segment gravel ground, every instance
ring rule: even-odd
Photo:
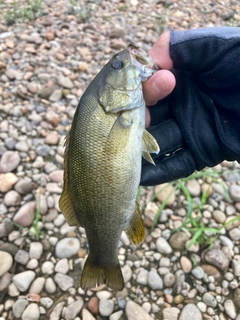
[[[184,183],[195,206],[193,218],[199,217],[176,233],[170,232],[185,222],[189,202],[177,183],[165,186],[164,192],[159,193],[159,187],[142,189],[140,202],[144,210],[144,221],[146,228],[146,240],[139,248],[131,245],[126,235],[122,235],[119,257],[125,281],[124,291],[115,293],[103,286],[97,290],[83,291],[79,286],[80,271],[87,254],[87,243],[84,230],[68,226],[58,207],[58,200],[62,190],[64,136],[68,131],[79,99],[88,84],[111,56],[125,47],[130,40],[139,43],[146,51],[150,48],[161,31],[170,26],[176,29],[186,29],[198,27],[227,25],[240,26],[240,4],[238,0],[213,1],[206,0],[114,1],[70,1],[64,0],[43,2],[35,20],[19,20],[8,27],[6,20],[14,16],[9,13],[14,7],[14,0],[0,1],[0,218],[0,320],[22,319],[27,320],[50,319],[79,320],[110,319],[149,320],[153,319],[186,320],[212,319],[217,320],[240,319],[240,253],[239,249],[240,233],[240,177],[238,164],[225,162],[213,169],[216,175],[199,176]],[[198,221],[198,225],[220,229],[220,236],[208,250],[204,243],[189,244],[193,235],[194,221]],[[170,192],[172,193],[153,231],[151,231],[152,222],[161,204]],[[14,15],[26,15],[26,1],[18,1]],[[205,238],[214,240],[214,232],[205,229]],[[223,171],[221,175],[216,172]]]

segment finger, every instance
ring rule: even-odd
[[[159,70],[148,79],[147,81],[143,82],[143,92],[145,101],[147,106],[150,106],[155,104],[160,100],[164,98],[171,93],[175,86],[176,81],[174,76],[170,71],[166,70]]]
[[[170,56],[169,48],[170,46],[170,31],[166,31],[160,35],[158,39],[151,49],[150,48],[149,54],[158,65],[161,69],[168,69],[168,70],[172,69],[173,65],[173,62]]]
[[[190,175],[196,170],[196,166],[195,161],[190,150],[184,149],[168,157],[166,157],[161,161],[156,161],[156,166],[149,163],[144,163],[142,167],[142,173],[141,178],[140,185],[145,186],[149,186],[156,185],[176,180],[182,178],[188,177]]]

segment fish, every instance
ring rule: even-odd
[[[114,290],[119,291],[124,288],[124,281],[118,258],[118,248],[122,232],[125,231],[132,243],[139,246],[144,240],[144,227],[140,205],[137,201],[137,194],[140,181],[142,156],[154,164],[150,153],[158,153],[160,149],[155,139],[145,128],[145,103],[142,88],[142,82],[146,80],[158,69],[150,56],[143,49],[131,42],[126,49],[114,55],[93,80],[82,95],[74,115],[70,131],[66,136],[64,158],[64,167],[63,190],[59,202],[59,206],[69,225],[85,228],[89,250],[81,275],[80,285],[82,289],[90,289],[103,284]]]

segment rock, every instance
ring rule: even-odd
[[[114,28],[110,33],[110,35],[109,33],[110,38],[124,38],[125,34],[125,33],[124,29],[120,28]]]
[[[6,218],[5,218],[1,224],[0,222],[0,238],[5,237],[9,235],[13,229],[13,225],[10,219]],[[6,251],[8,250],[3,250],[2,248],[2,251]]]
[[[202,299],[205,304],[210,307],[215,308],[216,308],[217,304],[217,302],[215,298],[211,293],[207,292],[203,294]]]
[[[16,191],[15,190],[11,190],[7,192],[4,197],[4,203],[7,207],[12,206],[18,206],[21,202],[21,198],[20,194]]]
[[[238,228],[234,228],[229,231],[229,235],[232,241],[239,241],[240,239],[240,229]]]
[[[63,306],[64,308],[65,301],[58,303],[54,308],[51,314],[50,315],[50,319],[48,320],[59,320],[62,312]]]
[[[0,162],[0,172],[5,173],[10,172],[16,169],[19,164],[21,159],[18,153],[13,151],[6,151],[2,156]]]
[[[234,185],[230,185],[229,190],[230,195],[232,199],[233,200],[237,202],[239,202],[240,200],[240,185],[232,184]]]
[[[136,303],[130,300],[126,302],[126,311],[127,319],[130,320],[153,320],[153,318],[140,306]]]
[[[29,255],[32,260],[34,258],[38,260],[40,259],[43,252],[43,247],[42,243],[38,242],[31,242],[30,244]]]
[[[52,171],[49,175],[50,180],[53,182],[54,182],[58,183],[63,182],[63,172],[65,171],[61,170],[54,170],[56,171]]]
[[[19,291],[24,292],[28,289],[30,285],[35,278],[36,276],[35,272],[29,270],[17,274],[13,276],[13,283],[15,284]]]
[[[0,172],[0,192],[5,193],[11,190],[12,186],[18,181],[18,177],[14,174],[9,172],[10,173],[1,174]]]
[[[132,276],[132,270],[130,266],[126,264],[127,265],[124,265],[121,269],[123,275],[124,283],[126,283],[130,281]]]
[[[45,284],[45,288],[48,293],[51,294],[55,293],[57,288],[52,278],[48,277],[46,280]]]
[[[82,311],[82,320],[95,320],[95,319],[91,313],[86,309],[84,308]],[[118,320],[117,318],[116,320]]]
[[[190,194],[194,197],[195,197],[199,196],[201,192],[201,188],[200,185],[196,179],[192,179],[187,182],[186,186]]]
[[[234,291],[233,297],[233,301],[237,308],[240,308],[240,288],[236,288]]]
[[[29,147],[27,142],[25,141],[18,141],[15,145],[15,149],[21,152],[27,152],[29,151]]]
[[[33,281],[33,282],[30,287],[29,292],[30,293],[40,294],[41,293],[45,283],[46,279],[43,277],[39,277],[37,278]]]
[[[222,224],[225,222],[226,218],[225,212],[224,214],[222,211],[218,210],[214,210],[212,214],[214,220],[219,223]]]
[[[42,264],[41,270],[43,274],[47,274],[49,275],[54,273],[54,265],[52,261],[44,261]]]
[[[54,279],[55,281],[62,291],[67,291],[68,289],[74,285],[74,281],[73,278],[69,277],[69,276],[61,274],[62,273],[57,273],[54,277]]]
[[[50,94],[49,101],[54,102],[61,100],[62,96],[62,89],[57,89],[55,90],[54,91],[51,95]]]
[[[54,145],[58,144],[59,138],[60,138],[58,132],[56,131],[52,131],[48,133],[45,139],[45,143],[49,145]]]
[[[15,79],[17,76],[17,71],[16,70],[12,68],[8,68],[5,73],[7,77],[11,80],[15,80]]]
[[[173,249],[181,251],[185,249],[185,246],[187,242],[189,239],[189,235],[186,234],[188,233],[182,232],[175,232],[171,237],[169,241],[170,244]]]
[[[67,274],[69,270],[69,264],[68,259],[64,258],[62,259],[61,259],[56,263],[55,268],[55,272],[65,274]]]
[[[224,306],[225,312],[230,319],[236,319],[237,314],[236,313],[236,309],[234,304],[232,300],[229,299],[224,302]]]
[[[29,260],[29,253],[25,250],[20,249],[15,255],[14,260],[18,263],[24,265],[26,265]]]
[[[70,78],[60,75],[58,79],[58,81],[59,85],[63,87],[68,89],[72,89],[74,86],[73,82],[70,79]]]
[[[35,220],[36,210],[36,201],[33,201],[25,203],[19,210],[18,210],[13,219],[13,221],[21,226],[26,227],[28,227],[32,225],[34,218]]]
[[[8,285],[9,286],[11,279],[12,281],[12,276],[11,274],[7,272],[8,273],[6,273],[1,277],[0,278],[0,291],[2,291],[6,289],[7,289]]]
[[[46,115],[46,120],[50,123],[55,127],[60,123],[60,119],[59,115],[55,112],[51,110],[47,112]]]
[[[0,262],[1,260],[0,267],[0,278],[6,273],[9,271],[12,266],[13,260],[12,256],[8,253],[3,251],[0,251]]]
[[[233,257],[232,264],[233,272],[235,277],[240,277],[240,255],[236,255]]]
[[[67,307],[64,314],[64,318],[67,320],[73,320],[80,312],[82,308],[84,303],[82,298],[80,297],[78,297],[76,301],[67,306]]]
[[[224,271],[229,265],[229,261],[228,257],[224,254],[222,250],[216,249],[211,249],[205,253],[204,258],[206,262],[214,266],[220,270]]]
[[[179,320],[187,320],[191,319],[198,320],[203,320],[202,315],[198,308],[193,304],[189,303],[183,308],[180,315]]]
[[[137,283],[141,284],[142,285],[147,285],[148,281],[148,272],[149,274],[148,270],[142,268],[137,275],[137,280],[136,278]]]
[[[202,265],[201,266],[204,271],[208,276],[213,276],[217,282],[218,281],[221,279],[221,274],[217,268],[211,265],[204,264]]]
[[[48,297],[44,297],[40,299],[40,303],[46,308],[48,309],[52,306],[53,302],[54,301],[50,298]]]
[[[61,239],[57,244],[55,248],[55,253],[58,258],[69,258],[76,254],[80,248],[80,243],[78,239],[76,238],[63,238],[65,239]]]
[[[14,188],[16,191],[22,195],[25,195],[32,192],[33,188],[33,185],[31,180],[29,179],[21,179],[15,184]]]
[[[111,315],[114,309],[114,301],[109,299],[101,299],[99,303],[99,311],[100,315],[105,317],[110,316],[110,313]]]
[[[204,276],[204,270],[199,266],[195,266],[197,267],[193,268],[191,272],[194,277],[199,280],[203,278]]]
[[[163,254],[170,254],[172,251],[172,249],[168,242],[163,237],[159,237],[157,240],[156,245],[158,252],[159,252]]]
[[[114,312],[114,313],[110,315],[109,320],[120,320],[122,318],[123,312],[121,309],[120,311]]]
[[[18,319],[19,318],[21,318],[23,312],[29,303],[26,299],[18,299],[14,304],[12,308],[13,316]]]
[[[162,279],[156,271],[149,271],[148,276],[148,284],[152,290],[161,290],[163,287],[163,281]]]
[[[87,306],[89,311],[93,314],[96,315],[99,313],[99,299],[97,297],[94,297],[90,298],[90,299]]]
[[[164,285],[167,287],[172,287],[174,285],[175,281],[175,276],[171,273],[167,273],[166,275],[165,273],[164,280]]]
[[[165,308],[162,310],[163,314],[163,319],[170,320],[178,320],[178,317],[180,313],[180,310],[178,308],[174,307],[168,307],[170,308]]]
[[[38,305],[35,303],[30,303],[26,308],[23,313],[21,319],[24,320],[38,320],[40,318],[40,314]]]
[[[183,256],[180,259],[180,263],[182,268],[185,273],[190,273],[192,269],[192,263],[187,257]]]
[[[53,86],[45,87],[41,88],[39,92],[39,96],[44,99],[49,99],[49,98],[54,92],[54,91],[59,89],[58,86],[54,85]],[[45,76],[48,77],[48,75]]]
[[[156,186],[154,192],[157,198],[161,203],[166,200],[167,197],[169,197],[168,201],[167,201],[166,205],[171,206],[175,200],[175,198],[174,187],[170,184],[166,183],[164,184],[163,184]]]

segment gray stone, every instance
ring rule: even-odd
[[[199,280],[202,279],[203,279],[204,275],[204,271],[200,266],[196,266],[198,267],[193,268],[191,272],[194,277]]]
[[[44,286],[46,279],[43,277],[39,277],[35,279],[32,283],[29,290],[30,293],[40,294]]]
[[[59,320],[62,312],[62,310],[65,304],[65,301],[58,303],[54,308],[51,314],[50,315],[50,319],[48,320]]]
[[[6,273],[9,271],[12,266],[13,260],[12,256],[8,253],[3,251],[0,251],[0,262],[1,260],[0,267],[0,278]]]
[[[235,241],[239,241],[240,239],[240,229],[238,228],[234,228],[229,231],[229,235],[231,239],[231,240]]]
[[[156,271],[149,271],[148,276],[148,284],[152,290],[161,290],[163,287],[163,281],[162,279]]]
[[[54,277],[54,279],[55,281],[62,291],[66,291],[67,290],[74,285],[74,281],[73,278],[70,277],[66,275],[60,274],[62,273],[57,273]]]
[[[174,285],[175,281],[175,275],[171,273],[167,273],[164,277],[164,285],[167,287],[172,287]]]
[[[59,85],[60,85],[65,88],[70,89],[72,89],[74,86],[70,78],[60,75],[58,79],[58,81]]]
[[[16,169],[19,164],[21,159],[18,153],[13,151],[6,151],[2,156],[0,162],[0,172],[1,172],[5,173],[10,172]]]
[[[200,185],[196,179],[192,179],[187,182],[186,186],[190,194],[194,197],[195,197],[199,196],[201,192],[201,188]]]
[[[222,211],[218,210],[214,210],[212,214],[214,220],[219,223],[222,224],[225,222],[226,218],[225,212],[224,214]]]
[[[29,179],[21,179],[15,184],[14,188],[17,192],[23,195],[25,195],[32,192],[33,189],[33,185],[31,180]]]
[[[211,249],[205,253],[204,258],[206,261],[208,263],[214,266],[220,270],[224,270],[223,271],[229,266],[229,262],[230,262],[228,258],[224,253],[222,250],[216,249]]]
[[[31,259],[35,258],[35,259],[39,260],[41,257],[43,251],[43,247],[42,243],[38,242],[31,242],[30,245],[29,254]]]
[[[130,281],[132,276],[132,270],[130,266],[126,264],[127,265],[124,265],[121,269],[123,275],[124,283],[126,283]]]
[[[74,302],[67,306],[67,307],[64,314],[64,318],[67,320],[73,320],[80,312],[82,308],[84,303],[82,298],[81,297],[77,297],[79,298]]]
[[[50,298],[48,297],[44,297],[40,299],[40,303],[46,308],[48,309],[52,306],[53,302],[54,301]]]
[[[222,245],[227,247],[231,250],[233,249],[234,245],[233,243],[228,237],[224,236],[221,235],[219,238],[222,243]]]
[[[163,237],[159,237],[157,240],[156,244],[158,252],[162,253],[163,254],[170,254],[172,251],[172,249],[168,242]]]
[[[239,277],[240,275],[240,255],[236,255],[233,257],[232,264],[233,272],[235,277]]]
[[[14,190],[11,190],[5,194],[4,199],[4,203],[7,207],[12,206],[16,206],[20,205],[21,201],[21,197],[19,193],[18,192]]]
[[[23,313],[21,319],[24,320],[38,320],[40,317],[40,313],[38,305],[35,303],[30,303],[26,308]]]
[[[99,303],[99,311],[100,315],[106,317],[111,315],[114,309],[114,301],[109,299],[101,299]]]
[[[122,317],[123,313],[123,312],[124,311],[120,310],[116,312],[115,312],[110,315],[109,320],[118,320]],[[84,318],[82,319],[84,320]],[[88,320],[87,318],[86,320]],[[90,318],[89,320],[91,320]],[[92,320],[94,320],[93,318]]]
[[[130,320],[153,320],[153,318],[140,306],[136,303],[130,300],[126,302],[126,311],[127,319]]]
[[[52,261],[44,261],[41,268],[43,274],[49,274],[49,275],[54,273],[54,265]]]
[[[19,318],[21,317],[23,312],[29,303],[26,299],[18,299],[14,304],[12,308],[12,311],[15,318]]]
[[[70,238],[65,238],[59,241],[56,246],[55,251],[57,257],[60,258],[69,258],[76,254],[80,248],[80,241],[76,238],[72,238],[68,237]]]
[[[177,232],[173,234],[170,239],[169,242],[172,248],[175,248],[173,249],[181,251],[185,249],[185,246],[187,242],[189,239],[189,235],[185,232]]]
[[[47,278],[45,284],[45,288],[48,293],[51,294],[55,293],[57,288],[55,283],[54,282],[52,278]]]
[[[224,306],[225,312],[230,319],[236,319],[236,317],[237,315],[235,306],[232,300],[229,299],[224,302]]]
[[[168,307],[170,308],[165,308],[162,310],[163,314],[163,319],[170,320],[178,320],[178,317],[180,313],[180,310],[178,308],[174,307]]]
[[[217,304],[217,302],[215,298],[211,293],[207,292],[205,294],[204,292],[202,299],[205,304],[210,307],[215,308],[216,308]]]
[[[148,281],[148,272],[149,274],[148,270],[142,268],[137,275],[137,281],[136,279],[137,283],[138,283],[142,285],[147,285]]]
[[[25,271],[17,274],[13,276],[13,283],[15,284],[19,291],[24,292],[28,289],[33,280],[35,279],[36,275],[34,271],[28,270],[30,271]]]
[[[231,185],[230,184],[229,191],[230,195],[232,199],[233,200],[237,202],[240,201],[240,186],[235,184]]]
[[[61,259],[56,263],[55,268],[55,272],[65,274],[67,274],[69,270],[69,266],[68,259],[64,258],[62,259]]]
[[[24,265],[26,265],[29,260],[29,253],[25,250],[18,250],[18,251],[15,255],[14,260],[18,263]]]
[[[26,203],[18,210],[13,219],[14,222],[24,227],[30,227],[35,218],[36,212],[36,201],[32,201]]]
[[[28,152],[29,150],[29,146],[27,142],[25,141],[18,141],[15,145],[15,149],[21,152]]]
[[[198,320],[202,320],[202,315],[198,308],[193,304],[189,303],[183,308],[180,315],[179,320],[187,320],[191,319]]]

